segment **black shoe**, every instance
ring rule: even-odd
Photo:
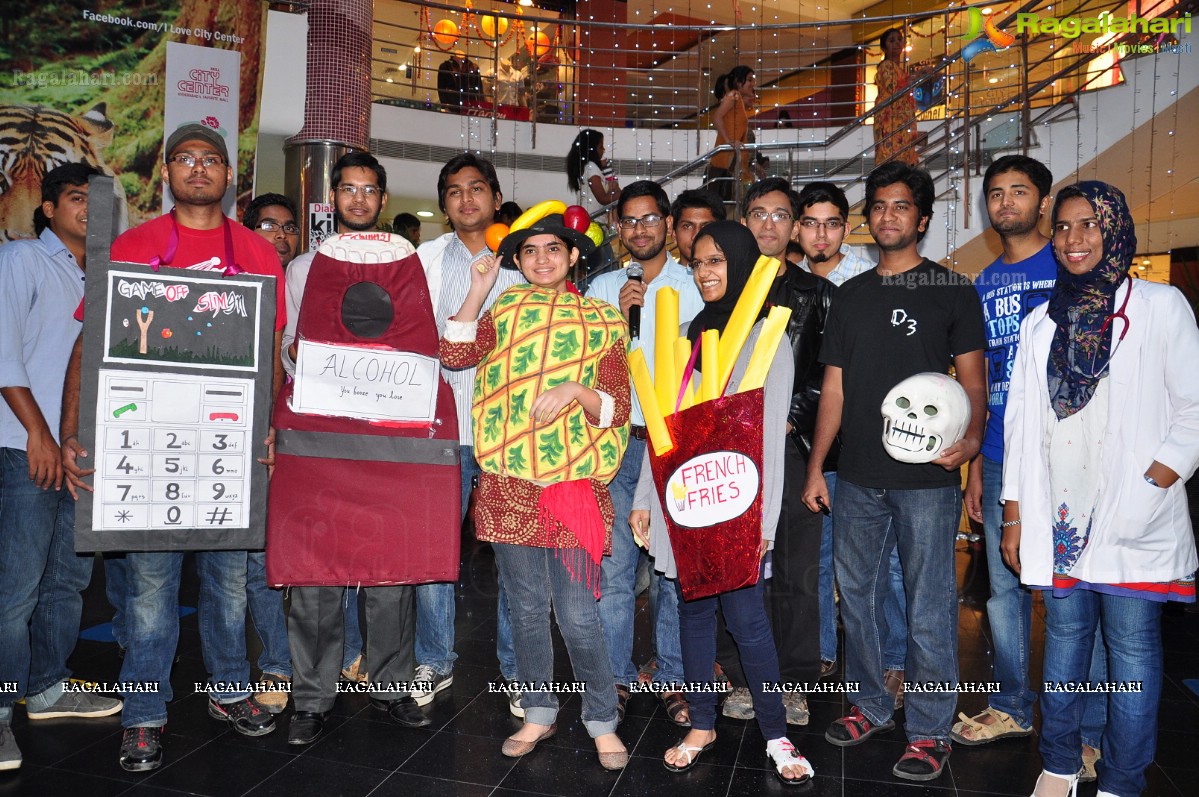
[[[322,712],[295,711],[289,727],[288,743],[294,745],[307,745],[312,743],[324,732],[325,716]]]
[[[163,759],[161,744],[162,727],[136,727],[124,729],[120,750],[120,765],[124,770],[134,772],[150,771],[159,768]]]
[[[424,727],[431,724],[431,720],[424,714],[411,696],[405,696],[393,701],[387,701],[376,698],[370,698],[370,705],[375,709],[386,712],[396,722],[407,727]]]
[[[254,737],[268,734],[276,730],[273,716],[250,696],[231,703],[222,704],[210,698],[207,711],[211,717],[232,723],[235,731],[243,735]]]

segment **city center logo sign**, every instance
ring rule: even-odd
[[[968,63],[975,57],[986,52],[995,52],[1006,49],[1016,40],[1014,36],[996,27],[991,19],[984,16],[980,9],[976,7],[968,7],[968,29],[961,37],[970,41],[961,49],[961,55],[964,61]]]

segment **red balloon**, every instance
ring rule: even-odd
[[[586,233],[591,223],[591,219],[588,212],[584,207],[577,205],[573,205],[566,208],[563,214],[563,219],[565,226],[578,232],[582,233]]]

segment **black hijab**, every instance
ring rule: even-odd
[[[704,226],[693,242],[693,252],[701,239],[710,236],[726,259],[726,293],[716,302],[705,302],[703,308],[689,324],[688,337],[692,344],[693,350],[705,330],[717,330],[722,334],[761,254],[754,236],[746,226],[733,221],[717,221]],[[758,314],[758,321],[766,316],[769,309],[765,302]]]

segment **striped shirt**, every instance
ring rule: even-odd
[[[836,267],[824,277],[838,287],[848,280],[873,268],[875,265],[859,256],[848,244],[843,244],[839,250],[842,256]],[[799,266],[806,271],[811,272],[811,268],[806,256]]]
[[[436,305],[433,309],[439,335],[444,337],[446,321],[458,312],[470,288],[470,266],[478,255],[472,255],[467,247],[455,233],[449,233],[422,245],[417,251],[430,283],[431,296],[436,297]],[[474,441],[471,410],[476,371],[475,367],[453,369],[442,366],[441,374],[453,391],[458,419],[460,444],[473,447]],[[488,310],[500,293],[513,285],[525,283],[525,279],[518,270],[501,268],[497,280],[485,300],[482,311]],[[484,249],[480,254],[490,252]],[[438,285],[431,284],[438,279]]]

